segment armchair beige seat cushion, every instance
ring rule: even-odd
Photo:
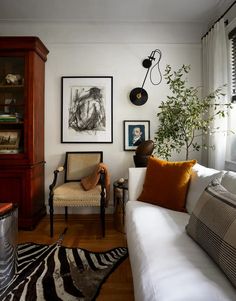
[[[100,206],[101,192],[101,187],[102,186],[98,185],[88,191],[85,191],[80,182],[67,182],[55,188],[54,193],[54,206],[82,206],[80,207],[87,206]]]

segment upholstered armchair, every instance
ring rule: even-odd
[[[109,191],[108,190],[109,182],[108,178],[109,178],[106,166],[102,163],[103,159],[103,152],[66,152],[64,167],[58,167],[54,172],[54,178],[52,183],[49,187],[49,198],[50,220],[50,236],[53,237],[53,221],[54,207],[65,207],[65,218],[67,221],[68,215],[68,207],[100,207],[100,214],[102,234],[103,238],[105,235],[105,208],[107,204]],[[61,185],[57,185],[58,174],[64,171],[64,183]]]

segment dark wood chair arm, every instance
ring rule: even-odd
[[[66,169],[62,166],[59,167],[55,170],[54,170],[53,174],[54,172],[54,176],[52,184],[49,185],[50,195],[53,193],[53,190],[56,185],[57,181],[58,173],[62,172]]]
[[[100,181],[99,181],[102,187],[105,189],[105,176],[106,178],[105,172],[106,171],[102,170],[100,172]]]
[[[105,196],[105,176],[106,178],[105,172],[106,171],[102,170],[100,172],[100,182],[99,180],[101,187],[101,199],[102,205],[104,208],[106,203]]]

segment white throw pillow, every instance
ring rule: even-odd
[[[186,202],[186,209],[189,214],[191,214],[201,195],[205,189],[209,184],[211,181],[217,178],[221,178],[222,174],[222,172],[214,169],[208,168],[197,163],[193,166],[192,170],[192,174],[190,179],[190,183],[187,195]]]
[[[225,187],[228,191],[234,194],[236,194],[236,172],[228,171],[224,174],[224,175],[221,182],[221,185]]]

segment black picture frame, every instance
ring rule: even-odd
[[[135,151],[137,147],[142,141],[149,140],[150,138],[150,121],[148,120],[125,120],[123,121],[124,133],[124,151]],[[136,134],[136,137],[134,137],[134,134]]]
[[[61,79],[61,143],[113,143],[113,76],[63,76]]]

